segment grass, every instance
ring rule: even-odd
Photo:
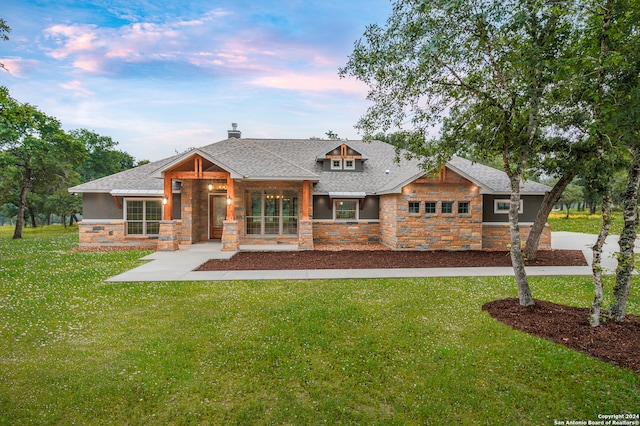
[[[125,283],[105,283],[106,278],[139,264],[140,252],[81,253],[68,251],[77,243],[77,230],[48,229],[34,234],[29,228],[23,241],[11,241],[11,233],[0,227],[0,424],[509,424],[553,424],[554,420],[598,420],[598,414],[636,412],[640,404],[640,375],[512,329],[490,318],[480,307],[486,302],[516,295],[515,285],[510,278],[375,279],[357,280]],[[569,305],[588,306],[593,295],[589,277],[530,278],[535,297]],[[629,313],[640,314],[640,300],[632,290]]]
[[[552,212],[549,216],[548,221],[553,232],[561,231],[587,233],[592,234],[599,234],[602,222],[601,214],[592,215],[584,213],[571,213],[568,220],[565,212]],[[624,222],[621,212],[614,212],[612,215],[610,234],[617,235],[621,233]]]

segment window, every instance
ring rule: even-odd
[[[333,204],[334,208],[334,220],[358,220],[359,216],[359,204],[358,200],[352,200],[341,199],[337,200],[334,200]]]
[[[246,218],[246,235],[297,235],[298,205],[298,197],[296,191],[248,191],[247,195]]]
[[[332,159],[331,162],[331,170],[341,170],[342,168],[342,159]]]
[[[408,212],[411,213],[419,213],[420,211],[420,202],[411,202],[411,200],[408,204]]]
[[[469,214],[469,202],[458,202],[458,214],[460,215],[465,214]]]
[[[507,214],[509,213],[510,205],[510,200],[506,199],[497,199],[495,200],[494,201],[494,213],[497,214]],[[520,201],[519,214],[523,214],[523,200],[521,199]]]
[[[138,235],[155,236],[159,235],[159,223],[162,218],[162,204],[160,200],[145,200],[125,199],[126,209],[125,208],[126,235]]]
[[[441,204],[441,212],[444,214],[449,214],[453,213],[453,202],[447,201],[443,201]]]
[[[436,212],[436,202],[425,202],[425,214],[435,214]]]
[[[351,159],[345,159],[344,162],[344,169],[347,170],[355,170],[355,160]]]

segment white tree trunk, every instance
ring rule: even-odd
[[[611,217],[611,194],[609,190],[603,197],[602,204],[602,225],[596,242],[592,248],[593,254],[593,260],[592,267],[594,286],[594,299],[590,311],[589,323],[594,327],[599,326],[603,300],[602,268],[601,265],[602,250],[606,239],[609,233]]]
[[[620,322],[625,318],[627,300],[629,295],[631,283],[631,276],[635,265],[634,252],[638,223],[638,188],[640,184],[640,150],[636,147],[630,149],[633,156],[633,163],[629,172],[629,176],[623,199],[624,211],[624,226],[619,240],[620,252],[618,256],[618,266],[616,270],[616,282],[613,293],[614,301],[610,308],[608,313],[610,318],[616,322]]]
[[[511,242],[510,251],[511,259],[518,291],[520,305],[525,306],[529,306],[534,305],[534,301],[530,289],[528,282],[521,245],[521,240],[519,224],[520,196],[520,179],[512,185],[512,191],[510,199],[509,221],[510,237]]]

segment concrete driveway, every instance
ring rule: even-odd
[[[592,247],[597,239],[597,235],[568,232],[552,232],[552,249],[577,250],[582,250],[586,260],[591,266],[593,259]],[[616,253],[619,249],[618,241],[619,235],[610,235],[606,240],[603,248],[602,265],[606,273],[614,273],[617,265]],[[640,253],[640,239],[636,239],[634,253]]]

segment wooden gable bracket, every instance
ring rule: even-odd
[[[443,183],[446,181],[447,177],[447,169],[444,165],[440,170],[439,179],[440,182]]]
[[[119,210],[122,210],[122,205],[119,199],[116,195],[114,195],[112,196]]]
[[[195,155],[194,158],[194,169],[196,177],[197,178],[202,178],[203,168],[203,158],[199,155]]]

